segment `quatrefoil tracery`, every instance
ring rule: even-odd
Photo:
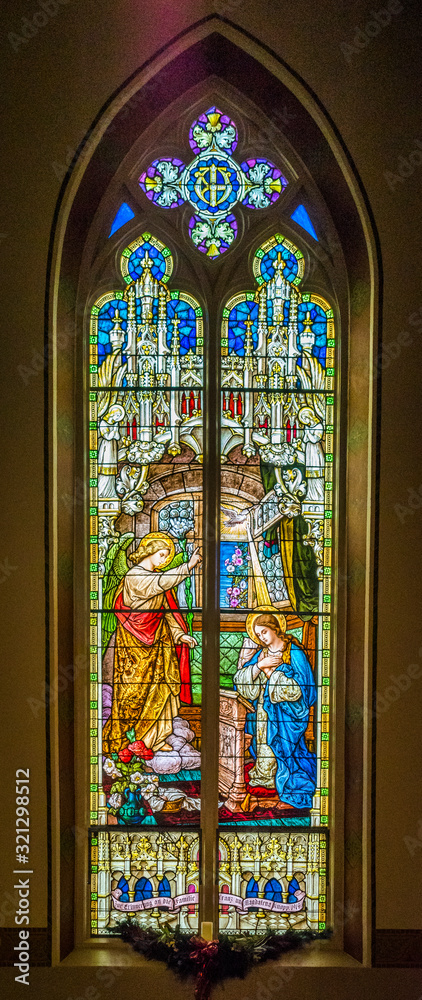
[[[239,203],[250,209],[267,208],[278,199],[288,182],[275,165],[261,157],[246,160],[239,164],[231,156],[237,145],[238,135],[235,123],[214,106],[204,113],[192,124],[189,134],[189,143],[195,155],[194,160],[186,166],[177,157],[164,157],[155,160],[139,179],[139,183],[148,198],[155,204],[164,208],[175,208],[187,202],[193,207],[194,213],[189,222],[189,234],[195,246],[210,258],[215,258],[228,249],[236,237],[238,228],[233,209]]]

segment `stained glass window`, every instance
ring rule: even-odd
[[[147,198],[160,208],[176,208],[188,201],[194,212],[189,221],[189,235],[195,246],[213,260],[230,248],[237,235],[238,225],[233,210],[238,203],[250,209],[265,209],[272,205],[279,197],[288,183],[278,167],[263,157],[252,158],[238,164],[232,155],[238,143],[238,134],[235,122],[213,105],[194,121],[189,132],[189,144],[196,157],[187,166],[178,158],[167,156],[155,160],[139,178],[139,183]]]
[[[115,216],[110,230],[109,237],[110,237],[127,222],[134,218],[135,214],[128,204],[124,201],[120,206]]]
[[[192,295],[167,287],[173,264],[169,249],[147,233],[122,253],[121,270],[126,287],[102,295],[92,309],[90,345],[90,400],[91,694],[91,822],[99,825],[138,826],[174,825],[182,814],[186,825],[198,824],[200,807],[201,661],[201,568],[197,551],[202,532],[202,405],[202,310]]]
[[[332,309],[320,296],[301,295],[299,284],[303,274],[303,255],[279,233],[260,247],[255,254],[253,270],[258,286],[255,292],[240,293],[226,303],[222,325],[222,394],[221,655],[220,742],[220,821],[223,825],[316,826],[328,824],[328,763],[331,601],[331,534],[332,514],[334,333]]]
[[[295,222],[303,228],[316,240],[318,240],[318,237],[312,222],[308,213],[304,205],[299,204],[292,214],[291,217]]]
[[[257,831],[221,833],[219,841],[219,877],[220,929],[227,933],[246,932],[260,934],[270,930],[274,933],[289,930],[321,930],[325,929],[326,867],[326,835],[317,831],[308,833],[298,830],[287,832]]]
[[[169,922],[194,931],[199,927],[201,831],[209,830],[209,802],[201,811],[201,753],[210,738],[209,721],[202,717],[203,659],[207,647],[202,560],[214,561],[216,544],[203,519],[203,474],[220,477],[219,573],[216,589],[220,620],[220,662],[207,661],[217,698],[219,688],[218,833],[220,928],[226,932],[325,928],[326,856],[329,833],[329,736],[331,667],[335,337],[333,307],[321,294],[301,290],[308,273],[305,251],[274,228],[271,238],[256,240],[249,266],[250,285],[222,298],[220,314],[218,372],[204,369],[204,324],[193,275],[187,290],[174,281],[176,249],[145,231],[120,253],[120,278],[96,300],[91,312],[89,373],[90,545],[91,926],[93,935],[113,934],[128,914],[149,927]],[[214,106],[196,118],[188,137],[195,158],[187,165],[173,153],[155,160],[140,176],[140,185],[153,213],[189,202],[194,212],[185,235],[207,257],[206,266],[233,244],[242,212],[266,207],[270,215],[288,181],[266,157],[233,158],[239,138],[234,120]],[[210,404],[205,387],[214,379],[222,391],[213,420],[219,428],[221,465],[218,470],[204,447],[204,412]],[[306,210],[294,220],[310,232]]]
[[[101,830],[91,837],[91,929],[94,936],[109,935],[118,932],[119,924],[130,915],[149,927],[159,927],[163,922],[187,931],[198,931],[199,851],[199,834],[191,831],[177,832],[166,829],[162,831],[116,832]]]

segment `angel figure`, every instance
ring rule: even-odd
[[[257,608],[247,619],[246,628],[255,650],[238,670],[234,677],[235,686],[242,696],[254,704],[254,713],[250,712],[245,731],[253,735],[250,752],[256,761],[249,775],[250,785],[276,789],[280,801],[274,812],[280,812],[286,804],[299,809],[311,808],[316,785],[316,755],[308,750],[304,737],[308,723],[310,706],[316,702],[316,687],[311,667],[303,649],[286,631],[286,618],[274,608],[268,605]]]
[[[304,406],[299,412],[299,419],[304,427],[302,440],[305,449],[306,476],[308,485],[307,494],[307,502],[324,502],[324,474],[325,454],[321,443],[324,433],[324,426],[322,421],[310,406]]]
[[[179,714],[180,702],[191,703],[189,649],[197,644],[195,638],[188,634],[173,591],[202,559],[197,548],[186,563],[182,554],[175,555],[174,541],[164,532],[154,532],[145,536],[131,556],[132,568],[128,569],[124,549],[128,547],[128,535],[118,549],[108,572],[105,590],[107,613],[104,625],[103,646],[107,642],[117,618],[111,714],[103,728],[103,752],[109,755],[126,747],[130,742],[126,732],[134,730],[136,741],[142,740],[147,748],[154,752],[173,749],[166,742],[173,730],[173,719]]]

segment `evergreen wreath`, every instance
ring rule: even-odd
[[[142,928],[135,921],[127,920],[120,924],[119,933],[124,941],[130,944],[135,951],[147,958],[165,962],[169,968],[182,978],[195,977],[195,1000],[208,1000],[213,986],[227,978],[244,978],[253,965],[277,959],[288,952],[297,950],[314,940],[319,940],[330,937],[330,932],[315,932],[310,930],[296,931],[290,930],[281,934],[268,933],[263,935],[247,934],[220,934],[217,940],[207,941],[197,935],[185,933],[166,924],[159,930]]]

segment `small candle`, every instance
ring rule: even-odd
[[[203,921],[201,924],[201,936],[204,940],[209,941],[213,940],[213,922]]]

